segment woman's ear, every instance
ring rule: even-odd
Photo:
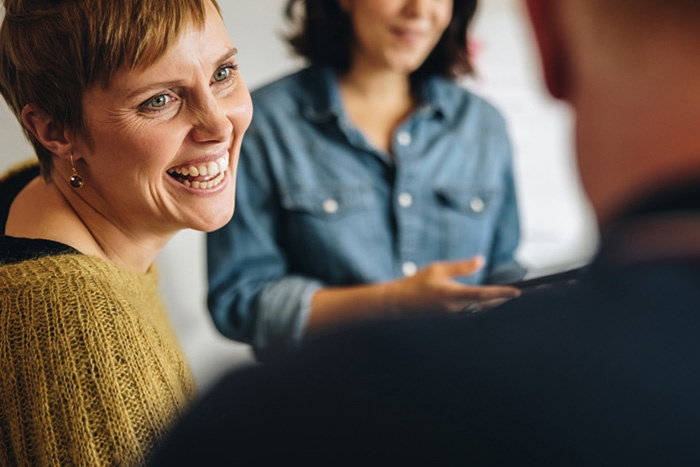
[[[568,67],[569,57],[566,56],[566,50],[559,20],[560,14],[557,10],[561,0],[525,0],[537,43],[546,85],[551,95],[556,98],[565,100],[569,93],[570,79]]]
[[[68,157],[72,151],[72,143],[70,139],[63,123],[57,122],[45,112],[36,108],[32,104],[27,104],[22,110],[21,116],[23,124],[46,149],[60,157]]]

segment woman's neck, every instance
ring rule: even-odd
[[[381,69],[358,65],[353,67],[348,73],[339,77],[341,94],[344,105],[350,120],[368,139],[376,147],[390,154],[392,137],[393,133],[411,112],[416,105],[411,90],[409,75]]]
[[[64,193],[55,182],[46,182],[38,176],[18,194],[11,206],[6,227],[6,235],[17,237],[53,240],[70,246],[84,254],[95,256],[114,263],[128,271],[142,273],[147,271],[171,235],[141,235],[121,229],[95,210],[83,199],[71,191]],[[73,190],[65,184],[64,190]]]

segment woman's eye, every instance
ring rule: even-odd
[[[168,99],[166,95],[161,95],[154,98],[151,102],[151,106],[157,108],[163,107],[163,106],[167,104]]]
[[[225,81],[228,76],[230,72],[228,68],[222,68],[217,71],[214,76],[214,81],[221,82],[221,81]]]
[[[213,82],[223,82],[227,80],[235,69],[237,69],[237,66],[224,66],[216,71],[213,77]]]
[[[160,95],[156,96],[142,104],[142,107],[145,107],[153,109],[160,109],[166,106],[170,100],[169,96],[165,94]]]

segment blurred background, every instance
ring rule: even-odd
[[[486,97],[499,108],[507,120],[513,142],[517,185],[522,225],[522,243],[518,251],[518,259],[530,269],[530,275],[539,275],[580,265],[586,262],[594,252],[597,238],[590,209],[583,197],[576,174],[571,130],[572,118],[566,107],[548,97],[542,84],[533,38],[520,0],[481,0],[471,35],[475,53],[476,75],[463,82],[465,86]],[[252,357],[248,346],[227,340],[216,332],[206,308],[205,234],[185,230],[174,238],[159,257],[162,293],[201,390],[207,388],[228,368],[252,363]],[[284,0],[219,0],[228,30],[238,50],[241,70],[251,90],[303,66],[290,52],[282,38],[285,32],[283,16]],[[15,119],[2,101],[0,105],[0,171],[34,156]]]

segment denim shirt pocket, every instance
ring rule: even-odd
[[[326,221],[331,221],[339,219],[355,211],[365,210],[370,206],[372,195],[370,187],[364,186],[345,186],[331,187],[307,187],[284,190],[281,195],[281,202],[284,209],[291,212],[303,213],[317,217]]]
[[[444,233],[444,239],[443,249],[447,259],[464,259],[480,254],[488,258],[493,244],[500,208],[503,201],[503,191],[497,188],[487,187],[450,187],[445,186],[436,188],[436,194],[441,207],[441,227]]]
[[[307,187],[283,190],[281,194],[281,204],[285,214],[285,231],[283,236],[289,243],[287,250],[293,255],[292,261],[306,272],[327,279],[341,273],[326,269],[330,264],[342,269],[344,264],[356,262],[367,254],[367,246],[376,243],[376,216],[377,209],[372,188],[368,185],[339,185]]]

